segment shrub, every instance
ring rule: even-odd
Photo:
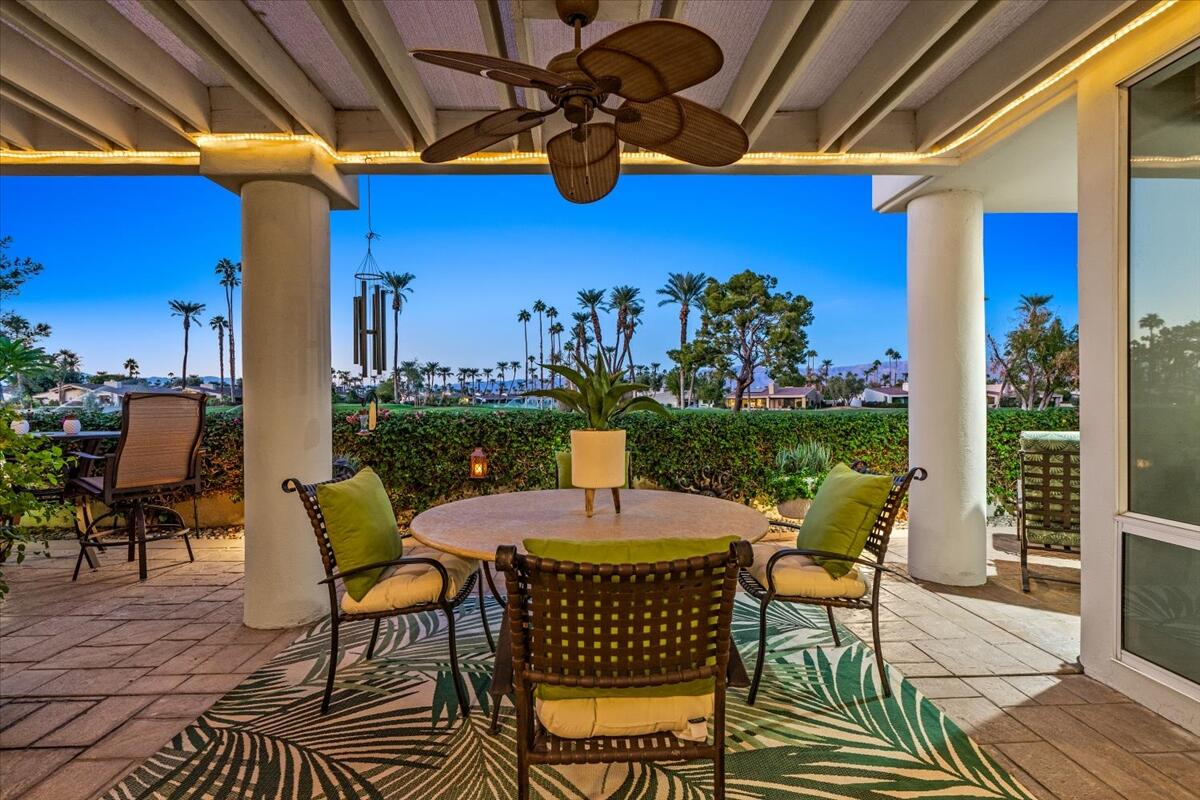
[[[619,423],[626,429],[635,477],[665,489],[706,492],[743,501],[774,500],[771,488],[778,453],[810,441],[827,447],[833,462],[863,459],[875,471],[900,472],[907,469],[908,433],[906,409],[872,411],[843,409],[819,412],[756,412],[736,415],[723,410],[674,410],[667,419],[645,412],[628,413]],[[582,425],[582,417],[554,410],[398,407],[370,436],[362,436],[346,420],[346,409],[334,410],[333,453],[378,471],[399,510],[415,513],[443,502],[480,494],[554,487],[554,452],[569,447],[569,430]],[[1001,409],[988,411],[988,490],[990,498],[1008,508],[1016,494],[1018,437],[1022,430],[1076,430],[1079,422],[1075,408],[1034,411]],[[239,410],[210,411],[205,438],[204,491],[242,494],[242,418]],[[481,482],[468,478],[468,455],[480,445],[489,457],[489,477]],[[117,428],[118,415],[81,413],[84,429]],[[53,415],[39,415],[34,424],[39,429],[56,429],[62,422]]]

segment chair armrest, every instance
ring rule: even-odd
[[[790,522],[782,520],[773,519],[769,519],[769,525],[783,527],[799,531],[802,529],[802,524]]]
[[[83,459],[91,461],[103,461],[109,456],[92,454],[79,451],[71,451],[67,454],[78,459]]]
[[[372,563],[341,572],[335,571],[319,582],[318,585],[329,585],[338,580],[371,570],[407,564],[422,564],[433,567],[440,576],[441,586],[438,599],[438,603],[445,603],[449,582],[449,576],[444,566],[434,558],[421,557],[403,557],[396,559]]]

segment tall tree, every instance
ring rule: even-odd
[[[216,332],[218,345],[219,370],[221,391],[223,391],[225,383],[224,360],[224,341],[225,331],[228,326],[228,322],[224,316],[220,315],[215,315],[209,319],[209,327]]]
[[[502,393],[506,391],[505,382],[505,376],[508,365],[508,361],[497,361],[495,365],[498,373],[498,392]]]
[[[605,294],[603,290],[595,289],[585,289],[577,292],[577,299],[580,307],[588,314],[593,330],[597,352],[603,352],[604,347],[599,317],[599,311],[604,308],[604,300]]]
[[[620,372],[625,361],[630,356],[629,344],[635,324],[633,319],[640,311],[640,304],[638,300],[640,290],[632,286],[622,285],[613,288],[609,293],[608,308],[616,312],[616,322],[614,348],[614,360],[608,366],[611,371]]]
[[[1011,386],[1023,409],[1046,408],[1055,394],[1073,388],[1078,380],[1078,326],[1067,328],[1060,318],[1048,308],[1053,295],[1022,295],[1018,308],[1016,324],[1005,334],[1003,347],[989,333],[988,342],[992,352],[992,367],[1001,374],[1002,388]]]
[[[394,396],[399,396],[399,320],[404,304],[412,292],[410,285],[415,278],[413,274],[408,272],[400,273],[386,271],[380,274],[384,284],[392,295],[391,309],[393,313],[393,342],[392,346],[393,354],[393,386]]]
[[[889,361],[890,384],[897,385],[897,376],[898,362],[902,357],[900,352],[894,348],[889,348],[884,352]]]
[[[668,273],[668,281],[664,286],[656,290],[657,294],[665,297],[657,303],[659,307],[673,303],[679,305],[680,335],[680,353],[685,355],[688,338],[688,322],[691,308],[701,309],[705,287],[709,278],[703,273],[688,273]],[[681,362],[680,367],[682,378],[679,382],[681,392],[685,391],[688,365]],[[681,394],[679,398],[680,407],[685,407],[685,397]]]
[[[0,404],[4,403],[3,381],[15,381],[19,397],[23,394],[26,382],[40,377],[52,371],[55,366],[54,359],[41,348],[28,343],[12,339],[0,334]]]
[[[20,287],[31,278],[43,272],[43,265],[29,257],[11,256],[8,251],[12,241],[12,236],[0,237],[0,311],[2,311],[4,302],[19,293]]]
[[[54,362],[57,369],[59,401],[59,405],[63,405],[65,401],[65,392],[64,385],[69,378],[77,377],[81,366],[81,358],[74,352],[67,349],[60,349],[54,356]]]
[[[169,305],[172,316],[178,316],[182,318],[184,337],[182,368],[180,375],[183,389],[187,387],[188,374],[187,369],[189,350],[189,337],[191,325],[206,308],[205,304],[178,300],[170,300]]]
[[[231,401],[235,399],[236,387],[236,362],[234,298],[236,288],[241,285],[241,278],[242,266],[240,262],[233,262],[227,258],[221,258],[215,268],[215,273],[219,278],[219,283],[224,288],[227,309],[229,360],[230,390],[230,397]]]
[[[561,362],[561,335],[564,330],[563,324],[556,321],[549,326],[548,330],[551,340],[551,354],[550,359],[552,363],[556,364]],[[552,388],[557,384],[557,375],[551,374],[550,381]],[[547,313],[547,317],[550,317],[549,311],[554,309],[550,308]]]
[[[517,320],[523,325],[526,364],[529,360],[528,331],[528,324],[531,319],[531,316],[528,310],[523,309],[518,312]],[[530,377],[529,366],[525,367],[525,380],[527,385]]]
[[[138,362],[133,358],[129,358],[124,361],[123,367],[130,379],[134,379],[138,376],[140,369]]]
[[[799,379],[799,369],[808,352],[807,327],[813,320],[812,303],[802,295],[774,291],[778,282],[775,277],[746,270],[731,277],[726,282],[710,281],[706,286],[700,330],[697,334],[697,342],[708,346],[734,363],[734,412],[740,412],[745,394],[753,382],[756,369],[764,366],[775,380],[785,384]]]
[[[547,308],[546,304],[542,300],[538,299],[533,302],[532,309],[538,316],[538,340],[539,344],[538,363],[538,384],[540,389],[544,381],[544,369],[541,365],[545,362],[543,339],[543,315]]]

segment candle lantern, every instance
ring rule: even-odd
[[[470,457],[470,478],[475,479],[482,479],[487,477],[488,473],[488,459],[486,454],[481,447],[477,447],[472,453]]]

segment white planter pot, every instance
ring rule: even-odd
[[[812,500],[808,498],[798,498],[778,503],[778,511],[783,516],[794,519],[803,519],[811,506]]]
[[[77,435],[82,430],[81,421],[77,419],[64,419],[62,425],[64,433],[68,435]]]
[[[10,422],[10,429],[18,435],[24,435],[30,432],[30,424],[28,420],[18,419]]]
[[[572,430],[571,434],[572,466],[571,482],[576,487],[588,489],[613,488],[622,486],[625,482],[626,456],[626,432],[622,430]]]

